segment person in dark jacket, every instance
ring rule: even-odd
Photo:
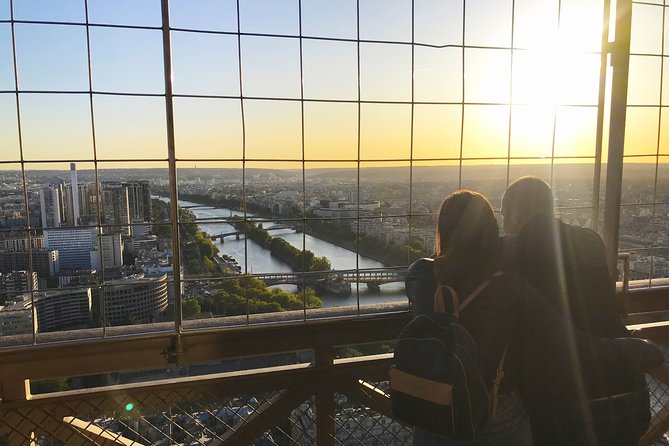
[[[569,225],[554,216],[554,199],[550,186],[538,177],[523,177],[510,184],[502,198],[502,212],[504,225],[506,250],[510,267],[523,276],[542,294],[553,308],[569,316],[576,327],[589,334],[609,337],[624,336],[628,334],[620,316],[619,307],[615,297],[615,284],[608,269],[603,242],[597,233],[589,229]]]
[[[460,321],[471,334],[477,344],[479,366],[484,380],[488,385],[492,384],[505,348],[509,345],[499,397],[499,416],[492,420],[478,444],[493,445],[527,445],[532,443],[527,416],[518,397],[539,395],[550,405],[571,404],[583,398],[581,387],[602,376],[580,375],[586,382],[572,380],[573,375],[564,371],[575,359],[585,367],[604,365],[613,381],[621,374],[656,366],[662,363],[661,353],[653,346],[638,339],[605,339],[586,336],[553,310],[527,281],[513,273],[505,273],[495,279],[460,315]],[[497,223],[489,203],[482,195],[468,191],[459,191],[446,198],[441,208],[437,231],[436,260],[420,259],[409,268],[406,284],[407,294],[416,314],[432,314],[434,293],[443,286],[451,286],[459,296],[467,296],[501,267]],[[416,428],[414,445],[445,445],[460,444]]]
[[[628,332],[622,321],[615,295],[615,284],[608,270],[603,243],[598,234],[591,230],[566,224],[554,216],[554,198],[549,185],[537,177],[523,177],[508,186],[502,201],[505,234],[504,245],[507,268],[525,277],[541,294],[549,306],[571,320],[576,328],[594,336],[611,337],[627,336]],[[537,406],[532,421],[535,440],[542,444],[634,445],[645,431],[650,420],[649,399],[644,376],[637,371],[622,372],[612,380],[605,366],[597,363],[588,365],[587,372],[590,376],[601,378],[588,380],[583,376],[586,366],[574,359],[567,369],[573,382],[581,382],[582,404],[568,406],[554,406],[543,404],[540,396],[526,395],[527,404]]]

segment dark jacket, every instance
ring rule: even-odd
[[[505,387],[518,387],[529,404],[565,404],[585,399],[583,387],[593,386],[603,378],[615,384],[629,379],[630,374],[660,365],[662,361],[661,354],[657,348],[641,340],[624,338],[614,339],[592,337],[583,333],[552,309],[526,280],[514,273],[506,273],[493,281],[460,315],[460,320],[475,339],[478,349],[480,365],[485,381],[491,384],[500,357],[507,342],[511,343],[505,375]],[[415,314],[432,314],[435,290],[433,259],[421,259],[409,267],[406,283],[407,294]],[[461,298],[466,297],[481,282],[472,282],[468,284],[450,283]],[[570,373],[570,369],[575,362],[580,365],[583,373]],[[606,377],[588,371],[601,369],[600,365],[605,365]],[[452,261],[452,268],[457,271],[458,265]],[[484,276],[488,276],[495,271],[488,271]],[[446,266],[447,283],[449,266]]]
[[[480,369],[486,382],[493,383],[497,365],[506,343],[511,342],[506,364],[502,393],[517,389],[525,402],[531,417],[556,419],[556,412],[574,415],[569,424],[559,424],[560,432],[556,433],[550,430],[557,425],[541,425],[547,428],[543,432],[558,442],[550,443],[545,436],[534,444],[558,444],[567,437],[570,444],[605,444],[584,442],[582,420],[588,417],[588,401],[594,396],[585,389],[597,389],[605,393],[610,388],[624,388],[632,377],[647,369],[659,366],[663,360],[661,353],[655,346],[642,340],[625,338],[599,338],[586,335],[548,305],[543,298],[526,280],[514,273],[506,273],[493,281],[489,287],[461,313],[460,320],[475,339],[478,349]],[[416,314],[432,314],[435,289],[433,263],[432,259],[420,259],[409,268],[406,283],[407,295]],[[616,425],[636,439],[647,428],[649,407],[641,400],[641,406],[613,408],[614,414],[622,414]],[[463,277],[456,261],[445,264],[445,281],[453,287],[462,299],[477,286],[475,282],[448,283],[450,267],[454,272],[453,277]],[[607,419],[597,425],[609,428],[608,420],[612,419],[607,412]],[[494,271],[477,272],[478,276],[488,276]],[[607,386],[599,385],[603,380]]]
[[[616,337],[629,335],[622,321],[615,295],[615,287],[608,270],[603,242],[597,233],[591,230],[570,225],[546,215],[540,215],[528,222],[516,237],[505,237],[505,243],[515,245],[504,250],[511,255],[507,262],[507,269],[515,271],[526,278],[541,294],[554,309],[568,316],[576,327],[587,333],[597,336]]]
[[[615,286],[608,269],[603,243],[598,234],[592,230],[569,225],[546,215],[540,215],[529,221],[516,237],[505,237],[504,250],[507,269],[519,273],[535,287],[550,306],[572,321],[575,327],[586,333],[597,336],[628,336],[628,331],[623,324],[615,294]],[[605,362],[583,363],[572,357],[568,371],[574,383],[580,383],[583,394],[590,400],[622,394],[631,396],[626,399],[617,399],[615,405],[590,404],[579,407],[545,404],[535,413],[532,421],[536,439],[546,444],[557,437],[556,443],[585,444],[634,445],[649,423],[649,398],[644,375],[638,370],[622,370],[618,376],[611,375],[611,364]],[[564,425],[580,425],[573,437],[563,437]],[[597,353],[597,344],[585,345],[592,355]],[[572,332],[562,341],[567,345]]]

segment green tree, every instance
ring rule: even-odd
[[[215,272],[218,268],[215,262],[213,261],[208,257],[203,257],[203,264],[206,270],[211,273]]]
[[[197,259],[190,259],[187,264],[188,268],[188,271],[193,274],[198,274],[201,272],[201,268],[200,264]]]
[[[184,318],[188,318],[200,313],[201,311],[201,306],[197,299],[186,299],[182,301],[182,314]]]
[[[315,257],[312,262],[310,270],[313,271],[328,271],[332,269],[332,267],[331,263],[327,257],[323,256],[321,257]]]

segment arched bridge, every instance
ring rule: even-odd
[[[332,281],[346,283],[364,283],[370,285],[378,285],[395,282],[404,282],[406,275],[406,269],[395,270],[375,269],[357,271],[353,270],[339,271],[330,271],[314,273],[276,273],[253,275],[257,278],[264,281],[268,286],[282,284],[302,285],[304,283],[308,285],[313,285],[319,282],[328,281]]]
[[[210,236],[211,240],[215,240],[219,239],[222,241],[225,237],[232,236],[236,236],[239,240],[239,236],[244,235],[244,231],[230,231],[232,232],[223,233],[215,235]],[[267,231],[283,230],[288,229],[294,229],[290,226],[284,225],[275,225],[264,229]]]

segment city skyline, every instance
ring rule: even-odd
[[[418,1],[383,2],[361,1],[358,19],[355,2],[291,1],[276,2],[249,0],[240,3],[240,42],[237,38],[236,2],[204,2],[194,9],[179,1],[171,2],[172,74],[174,97],[176,159],[191,166],[214,160],[244,160],[268,168],[277,162],[329,162],[336,167],[358,160],[381,165],[400,164],[404,160],[472,159],[471,163],[488,164],[513,159],[565,157],[583,163],[595,159],[601,32],[601,1],[474,1],[466,3],[464,31],[461,21],[443,22],[463,14],[462,2]],[[3,169],[20,169],[20,161],[107,161],[122,159],[149,166],[150,160],[167,160],[164,89],[160,8],[158,0],[123,3],[125,15],[118,15],[118,9],[98,0],[87,2],[90,27],[91,85],[88,78],[86,17],[83,0],[55,4],[14,1],[14,33],[8,1],[0,3],[0,65],[0,159]],[[663,22],[650,5],[634,5],[632,43],[631,58],[626,154],[668,155],[665,130],[657,137],[662,86],[661,60],[653,55],[662,53]],[[18,140],[16,91],[21,121],[22,154]],[[13,62],[16,53],[19,90],[14,83]],[[64,24],[34,24],[34,20],[47,20]]]
[[[0,249],[0,258],[10,287],[21,285],[31,260],[37,259],[39,291],[57,286],[91,286],[96,306],[98,290],[142,283],[145,277],[186,287],[179,292],[169,289],[195,315],[203,308],[213,315],[314,309],[368,299],[377,302],[404,300],[399,272],[383,277],[373,272],[362,291],[339,271],[403,268],[415,257],[431,255],[435,243],[434,218],[444,197],[462,186],[486,194],[499,217],[502,193],[511,180],[533,174],[552,184],[559,216],[569,223],[597,229],[602,224],[602,185],[606,185],[609,119],[603,116],[601,151],[597,150],[598,118],[612,110],[608,85],[604,104],[599,103],[601,47],[602,1],[544,0],[442,2],[422,0],[324,2],[307,0],[203,2],[195,9],[178,0],[170,1],[171,83],[164,81],[160,1],[123,2],[123,13],[101,0],[71,0],[60,8],[49,2],[0,4],[0,61],[0,111],[0,201],[0,230],[6,247],[29,246],[27,250]],[[633,253],[630,270],[636,280],[669,276],[665,235],[667,135],[661,113],[665,77],[662,70],[664,17],[658,22],[652,5],[634,4],[619,242]],[[135,315],[130,311],[117,316],[114,323],[147,322],[174,316],[163,287],[139,299],[148,306]],[[280,289],[282,285],[297,286],[301,274],[313,289]],[[168,160],[167,141],[174,135],[175,156]],[[176,278],[172,255],[179,253],[181,271]],[[172,233],[171,220],[176,209],[179,235]],[[79,311],[90,316],[100,310],[83,305]],[[166,117],[174,110],[174,128],[166,126]],[[256,282],[242,284],[247,273],[257,275]],[[197,283],[208,276],[220,279],[216,284]],[[174,208],[174,187],[181,202]],[[281,294],[280,309],[272,301]],[[104,323],[91,316],[88,324]]]

